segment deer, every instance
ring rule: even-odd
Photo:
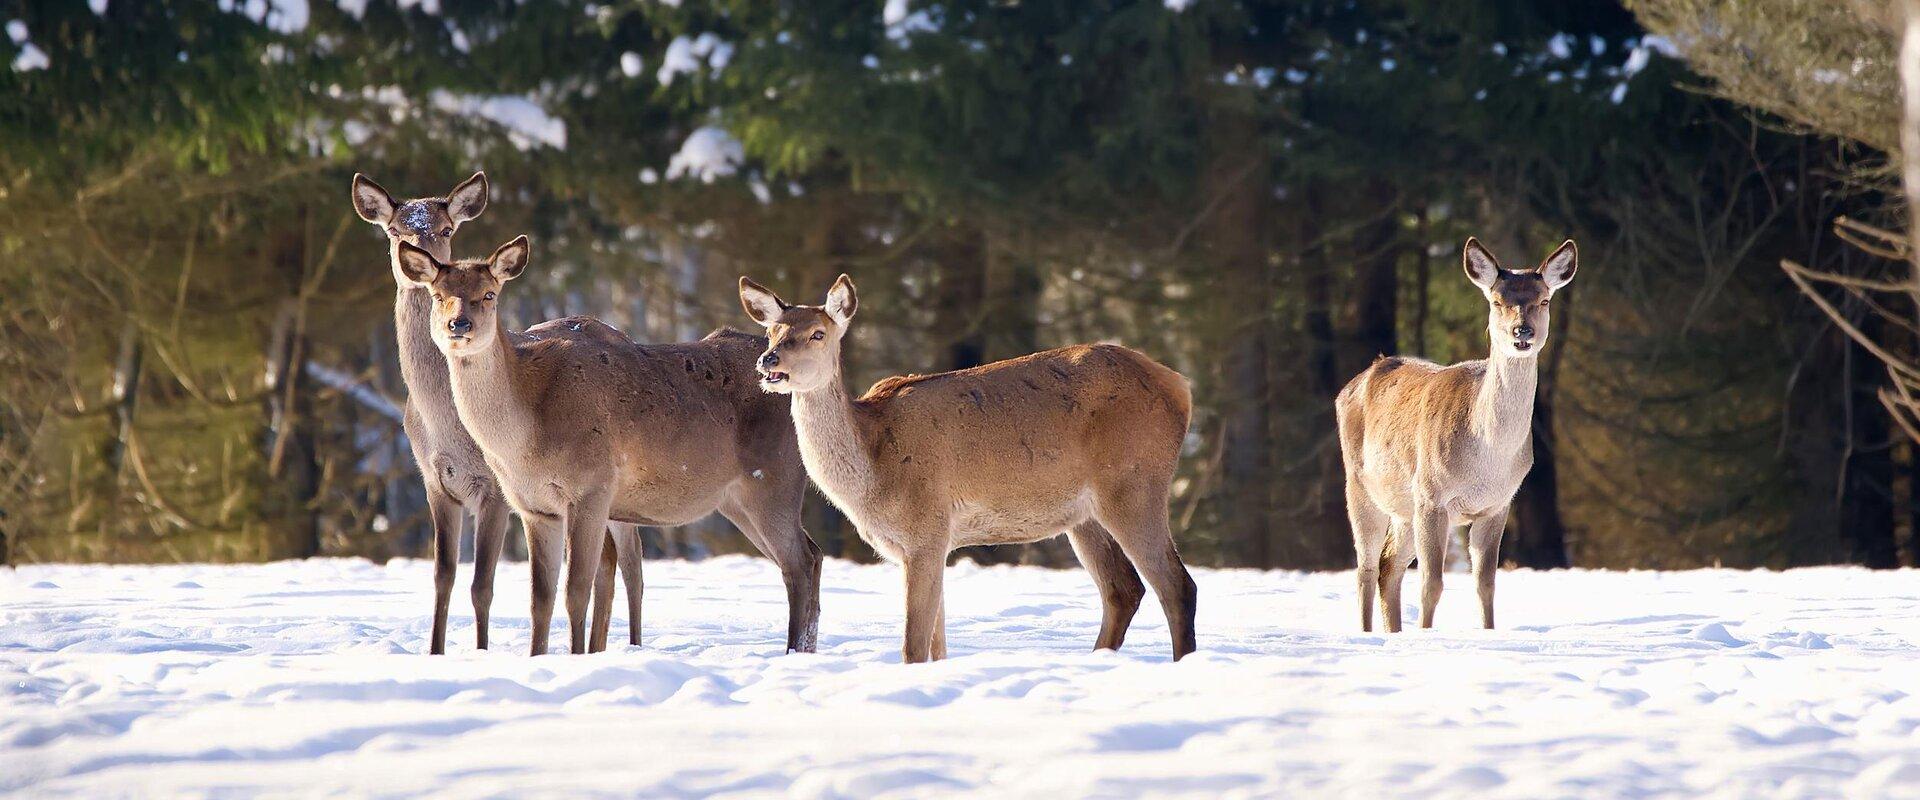
[[[1104,607],[1095,649],[1118,649],[1145,594],[1141,575],[1151,584],[1168,619],[1175,661],[1195,650],[1196,586],[1180,558],[1170,528],[1167,503],[1191,414],[1191,391],[1184,376],[1136,351],[1113,344],[1074,345],[958,371],[885,378],[856,400],[848,395],[842,375],[842,346],[859,305],[854,282],[841,274],[820,306],[793,305],[744,276],[739,297],[747,314],[767,331],[767,345],[755,364],[764,391],[789,396],[802,459],[814,484],[854,523],[861,538],[904,569],[906,618],[901,661],[914,664],[946,658],[943,574],[950,551],[962,546],[1033,542],[1066,532],[1076,554],[1095,580]]]
[[[402,424],[425,486],[433,538],[435,604],[429,654],[444,654],[451,592],[455,579],[459,534],[465,517],[474,520],[474,573],[471,591],[478,649],[487,650],[494,575],[508,528],[508,507],[470,434],[458,419],[450,391],[445,359],[427,336],[430,317],[428,293],[403,277],[396,258],[402,243],[418,247],[450,260],[452,240],[461,225],[481,215],[489,200],[489,182],[484,172],[477,172],[445,195],[399,201],[374,181],[359,173],[352,178],[351,203],[360,218],[380,228],[389,240],[389,260],[396,280],[395,321],[402,376],[408,392]],[[625,584],[629,616],[629,644],[641,644],[640,600],[643,588],[638,528],[617,524],[608,532]],[[536,325],[525,333],[533,338],[587,336],[609,341],[626,341],[620,331],[588,317],[569,317]],[[596,585],[596,649],[603,649],[611,613],[612,564],[603,583]]]
[[[1532,465],[1532,419],[1538,376],[1538,355],[1549,339],[1549,300],[1575,277],[1578,247],[1569,239],[1531,270],[1506,270],[1478,240],[1469,237],[1463,249],[1463,270],[1488,303],[1489,358],[1444,366],[1412,357],[1382,356],[1343,387],[1335,401],[1344,468],[1346,501],[1355,546],[1362,632],[1373,631],[1373,594],[1377,591],[1387,631],[1397,634],[1402,628],[1401,583],[1411,561],[1418,557],[1421,584],[1420,627],[1431,628],[1440,594],[1449,531],[1467,525],[1470,567],[1477,586],[1484,629],[1494,629],[1494,590],[1500,546],[1511,502]]]
[[[694,343],[648,344],[583,337],[518,338],[505,331],[498,312],[500,293],[529,266],[531,243],[522,235],[483,258],[448,263],[409,242],[399,245],[395,260],[403,277],[427,291],[431,304],[430,339],[445,357],[453,405],[507,499],[526,525],[532,568],[533,654],[546,652],[562,557],[567,561],[566,605],[573,653],[583,651],[584,614],[610,520],[646,526],[683,525],[717,511],[742,531],[782,572],[789,600],[788,651],[811,652],[817,647],[821,554],[800,523],[806,476],[787,399],[760,392],[753,371],[754,358],[767,346],[763,338],[723,328]]]

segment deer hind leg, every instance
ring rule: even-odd
[[[1421,589],[1421,628],[1431,628],[1442,589],[1447,540],[1450,533],[1449,516],[1445,509],[1432,507],[1416,507],[1413,523],[1414,542],[1420,569]]]
[[[510,522],[509,509],[503,497],[496,493],[490,493],[481,499],[476,516],[474,573],[471,592],[476,624],[476,641],[478,649],[487,650],[490,624],[490,609],[494,594],[495,573],[504,545]]]
[[[804,475],[782,475],[776,470],[762,470],[763,477],[748,479],[730,494],[719,510],[744,533],[757,548],[780,568],[788,596],[789,612],[786,648],[788,652],[814,652],[817,646],[819,613],[820,575],[823,557],[800,523],[801,504],[804,497]]]
[[[523,515],[532,579],[531,595],[532,617],[530,656],[545,655],[549,650],[549,637],[561,565],[566,556],[565,528],[562,520],[556,517],[537,515]]]
[[[1472,572],[1475,579],[1482,611],[1484,629],[1494,629],[1494,586],[1498,568],[1500,547],[1507,517],[1507,510],[1503,509],[1495,514],[1471,523],[1469,535],[1469,552]]]
[[[429,654],[444,655],[451,593],[456,576],[460,529],[464,515],[462,506],[429,480],[428,485],[428,502],[433,535],[434,581],[435,601]]]
[[[1092,577],[1100,594],[1103,605],[1102,623],[1094,649],[1117,650],[1121,648],[1130,624],[1147,592],[1139,575],[1109,531],[1094,520],[1087,520],[1069,530],[1069,539],[1076,556]]]
[[[565,522],[568,562],[566,592],[566,601],[570,631],[570,652],[577,655],[586,652],[591,593],[597,577],[601,554],[607,537],[607,515],[609,496],[603,492],[594,492],[580,498],[568,509]]]
[[[1166,482],[1151,486],[1135,485],[1102,492],[1096,498],[1094,514],[1157,595],[1168,620],[1174,660],[1178,660],[1197,648],[1195,621],[1197,606],[1197,588],[1177,552],[1168,522]]]
[[[618,549],[616,556],[619,571],[623,579],[629,613],[629,645],[640,646],[642,638],[642,601],[644,589],[643,568],[643,543],[639,526],[615,523],[610,529],[615,532],[613,539]]]
[[[603,652],[606,648],[611,618],[618,545],[614,538],[613,529],[610,525],[602,545],[599,566],[595,575],[592,592],[591,625],[587,652]]]
[[[1384,587],[1381,583],[1383,556],[1386,551],[1389,529],[1389,519],[1373,502],[1356,476],[1349,475],[1346,484],[1346,498],[1356,557],[1356,581],[1358,590],[1360,619],[1363,632],[1371,632],[1373,628],[1374,593]]]
[[[1403,612],[1401,602],[1401,592],[1405,574],[1414,556],[1409,524],[1401,520],[1389,519],[1385,547],[1378,558],[1379,582],[1378,590],[1381,614],[1387,633],[1399,633],[1402,629]]]

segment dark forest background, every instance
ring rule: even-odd
[[[1484,303],[1459,271],[1460,243],[1475,234],[1511,265],[1532,264],[1566,237],[1580,242],[1581,275],[1557,306],[1535,417],[1536,467],[1518,496],[1503,555],[1522,566],[1660,567],[1916,564],[1920,459],[1881,397],[1891,374],[1780,269],[1783,258],[1830,275],[1874,277],[1900,263],[1842,240],[1836,218],[1899,229],[1906,213],[1888,163],[1897,143],[1798,123],[1791,111],[1753,101],[1698,54],[1732,3],[1565,0],[685,2],[521,0],[15,0],[0,9],[0,432],[0,552],[7,563],[421,556],[430,546],[421,488],[396,418],[405,393],[397,371],[385,237],[353,216],[346,189],[357,170],[404,197],[441,193],[482,167],[493,181],[492,207],[457,236],[456,254],[480,255],[522,231],[535,241],[535,262],[506,315],[517,328],[573,312],[597,315],[643,341],[675,341],[747,323],[731,288],[740,274],[811,301],[843,270],[860,280],[863,304],[848,363],[854,381],[957,368],[1071,342],[1118,339],[1190,375],[1198,404],[1172,511],[1182,550],[1194,564],[1317,569],[1351,567],[1331,398],[1376,353],[1414,353],[1446,362],[1485,355]],[[1899,112],[1891,33],[1874,28],[1815,42],[1841,65],[1731,55],[1813,88],[1871,85],[1851,99]],[[1914,329],[1912,304],[1816,285],[1842,319],[1876,337]],[[652,551],[681,557],[749,549],[718,520],[648,536]],[[849,525],[811,495],[807,527],[829,555],[872,558]],[[976,551],[981,560],[1071,564],[1064,542]],[[1822,24],[1828,3],[1783,2],[1764,25]]]

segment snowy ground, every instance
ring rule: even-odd
[[[233,567],[32,567],[0,572],[0,794],[96,797],[122,795],[550,795],[920,797],[974,792],[1027,797],[1110,796],[1920,796],[1920,574],[1827,569],[1774,573],[1504,573],[1499,582],[1502,631],[1482,632],[1466,576],[1452,575],[1437,630],[1392,636],[1358,634],[1351,575],[1200,571],[1199,654],[1170,664],[1163,617],[1149,601],[1123,653],[1091,653],[1099,605],[1083,572],[958,566],[947,577],[951,660],[907,668],[897,663],[901,600],[895,567],[827,565],[820,655],[781,655],[784,601],[775,570],[759,559],[647,563],[647,647],[587,656],[528,657],[526,568],[503,565],[492,652],[474,651],[463,567],[450,657],[421,656],[429,626],[430,567],[422,562],[321,561]]]

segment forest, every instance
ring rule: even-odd
[[[1189,376],[1196,404],[1171,509],[1180,550],[1193,565],[1312,570],[1352,567],[1332,398],[1379,354],[1413,354],[1445,362],[1486,356],[1486,302],[1460,271],[1462,242],[1474,235],[1509,265],[1533,265],[1566,238],[1579,242],[1581,277],[1559,301],[1534,413],[1535,466],[1516,499],[1502,556],[1516,566],[1618,568],[1920,566],[1920,461],[1912,409],[1920,384],[1920,293],[1900,154],[1920,154],[1920,127],[1902,121],[1901,2],[1609,0],[781,0],[21,0],[0,10],[0,213],[0,563],[254,561],[315,556],[415,557],[431,548],[423,489],[404,438],[386,237],[354,216],[347,188],[357,171],[405,198],[441,194],[480,169],[493,184],[489,209],[457,234],[455,255],[477,257],[525,232],[535,259],[502,313],[513,327],[589,313],[646,342],[686,341],[721,326],[752,330],[733,289],[740,275],[816,304],[840,272],[860,281],[862,322],[847,345],[855,391],[884,376],[956,369],[1074,342],[1119,341]],[[647,535],[649,553],[680,558],[751,550],[717,518]],[[851,526],[813,493],[806,527],[828,556],[874,560]],[[1059,539],[970,552],[982,563],[1073,564]]]

